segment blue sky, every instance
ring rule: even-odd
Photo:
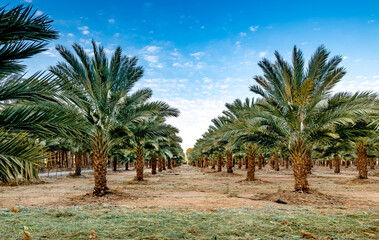
[[[253,83],[252,76],[262,73],[256,64],[264,57],[273,60],[273,53],[276,49],[288,60],[294,44],[298,46],[308,58],[319,45],[323,44],[335,55],[340,55],[344,57],[342,65],[346,67],[348,73],[335,91],[379,90],[379,1],[221,1],[170,1],[166,0],[146,1],[127,1],[67,0],[63,1],[39,0],[14,0],[9,2],[10,7],[21,3],[31,4],[38,10],[37,14],[46,13],[54,20],[54,26],[61,34],[60,39],[53,42],[49,50],[26,61],[29,74],[39,70],[43,70],[61,60],[54,49],[55,44],[70,45],[77,41],[90,51],[90,39],[100,42],[110,54],[117,46],[121,46],[125,54],[137,56],[145,70],[145,75],[136,87],[149,87],[153,89],[155,99],[164,100],[181,110],[181,117],[169,121],[180,129],[180,135],[184,141],[182,145],[184,149],[191,147],[208,127],[211,119],[222,113],[225,102],[230,102],[237,98],[254,97],[247,89]]]

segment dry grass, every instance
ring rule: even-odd
[[[268,207],[261,209],[244,208],[234,209],[211,209],[207,211],[189,211],[185,209],[163,209],[133,208],[110,206],[105,207],[83,206],[85,207],[47,208],[22,208],[17,214],[6,209],[0,209],[0,236],[4,239],[21,239],[24,231],[33,239],[86,239],[96,235],[98,239],[299,239],[304,236],[310,239],[373,239],[379,231],[378,213],[374,210],[358,214],[336,213],[331,214],[315,207],[309,208],[288,207],[290,208]]]

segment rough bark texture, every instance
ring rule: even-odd
[[[152,175],[153,173],[153,175],[157,173],[157,161],[156,156],[154,153],[151,157]]]
[[[163,162],[163,157],[160,156],[158,159],[158,171],[161,172],[162,172],[163,168],[162,164]]]
[[[340,168],[341,162],[338,156],[339,155],[335,155],[334,159],[335,171],[333,172],[338,173],[340,173]]]
[[[309,185],[307,179],[307,174],[306,163],[307,159],[305,149],[305,147],[302,142],[295,141],[293,149],[291,151],[292,162],[293,166],[293,170],[295,181],[295,191],[300,191],[305,192],[309,191]]]
[[[136,164],[136,179],[137,181],[141,181],[143,180],[144,162],[144,157],[143,148],[142,146],[138,146],[135,148]]]
[[[357,155],[356,163],[359,173],[359,178],[362,179],[366,179],[368,178],[367,173],[368,172],[367,167],[367,151],[363,142],[358,142],[356,147]]]
[[[255,179],[255,158],[254,153],[255,155],[255,150],[253,146],[250,146],[247,150],[247,160],[248,168],[246,181],[254,181]]]
[[[172,169],[171,163],[171,159],[168,159],[167,162],[167,167],[168,169]]]
[[[208,168],[208,163],[209,165],[208,161],[208,157],[207,154],[204,158],[204,168]]]
[[[108,144],[106,140],[103,136],[102,133],[97,133],[95,136],[94,141],[93,150],[92,148],[93,153],[94,175],[95,185],[93,193],[94,196],[102,196],[110,192],[108,187],[107,186],[107,182],[106,175],[107,171],[108,149]]]
[[[218,168],[218,172],[221,172],[222,170],[222,162],[223,158],[222,160],[222,155],[219,151],[218,156],[217,162]]]
[[[248,157],[246,154],[245,159],[245,169],[248,169]]]
[[[263,159],[262,155],[259,155],[258,160],[258,169],[261,170],[262,168],[262,157]]]
[[[279,161],[278,154],[275,150],[274,157],[274,169],[275,171],[279,171],[280,170],[279,165]]]
[[[211,162],[212,166],[211,169],[215,169],[216,161],[215,162],[215,157],[216,156],[212,155],[212,159]]]
[[[329,159],[328,162],[329,168],[332,169],[332,159]]]
[[[231,150],[227,149],[229,150],[226,150],[226,157],[227,169],[227,173],[233,173],[233,168],[232,170],[233,165],[232,158],[232,154]]]
[[[78,153],[75,153],[75,174],[76,176],[80,176],[81,174],[82,160],[83,154],[80,153],[80,152],[76,152]]]

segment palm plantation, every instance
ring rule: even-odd
[[[294,46],[291,62],[286,62],[279,53],[275,52],[276,61],[272,63],[268,59],[264,59],[258,63],[264,74],[253,77],[257,84],[250,87],[251,91],[260,97],[250,108],[243,108],[240,100],[236,100],[237,114],[232,111],[224,112],[223,116],[213,120],[214,125],[209,129],[216,132],[212,134],[230,145],[236,142],[240,144],[255,144],[259,146],[269,148],[274,160],[274,168],[279,170],[278,150],[284,153],[288,152],[291,158],[293,173],[295,180],[295,190],[305,192],[309,191],[307,176],[311,168],[312,147],[319,145],[324,146],[342,143],[354,142],[365,136],[370,136],[374,130],[368,119],[374,119],[377,113],[374,107],[376,94],[369,92],[359,92],[354,94],[346,92],[333,93],[333,89],[346,73],[345,69],[339,66],[342,60],[341,56],[330,57],[330,52],[326,50],[324,46],[320,46],[315,52],[306,67],[302,52]],[[363,166],[367,165],[363,144],[358,142],[357,149],[358,154],[357,159],[358,165],[363,179],[366,171]],[[207,142],[208,135],[203,135],[191,153],[198,156],[205,147],[202,142]],[[234,105],[227,104],[227,109]]]
[[[70,40],[78,33],[60,33],[53,27],[87,22],[87,18],[54,24],[47,14],[25,5],[13,6],[0,7],[0,236],[6,239],[67,239],[121,239],[256,239],[364,239],[375,239],[377,227],[379,132],[379,99],[375,91],[339,92],[341,81],[346,78],[347,70],[342,65],[343,56],[335,56],[323,45],[319,46],[307,61],[302,51],[295,46],[290,53],[283,55],[275,50],[273,58],[264,58],[265,52],[259,53],[259,73],[253,77],[253,85],[245,87],[252,95],[225,104],[219,116],[213,118],[196,143],[184,153],[182,134],[172,120],[180,115],[179,109],[192,100],[178,101],[191,89],[168,91],[163,83],[188,81],[175,78],[182,71],[190,77],[200,77],[212,87],[229,88],[201,75],[215,66],[202,64],[203,59],[215,56],[208,53],[196,52],[190,47],[189,60],[176,51],[166,52],[166,48],[150,45],[125,47],[83,39],[76,43]],[[58,59],[36,73],[28,73],[25,60],[41,53],[51,54],[52,50]],[[97,32],[84,25],[76,28],[82,36],[102,36],[103,32]],[[249,38],[245,32],[239,32],[239,41],[233,45],[235,54]],[[118,21],[112,17],[106,21],[120,32]],[[266,31],[270,27],[249,27],[249,32]],[[175,67],[175,71],[164,77],[164,68]],[[122,43],[119,32],[110,38]],[[98,20],[109,15],[98,11]],[[195,80],[195,90],[199,91],[200,80]],[[154,4],[144,3],[144,10],[149,8]],[[168,104],[174,98],[177,108]],[[159,91],[157,96],[149,86]],[[226,68],[217,69],[224,74]],[[196,118],[185,116],[182,120]],[[60,45],[55,41],[61,36]],[[213,228],[220,224],[224,228]],[[174,43],[167,40],[167,46]],[[163,32],[158,32],[169,39]]]

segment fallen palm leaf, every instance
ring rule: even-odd
[[[28,233],[24,231],[23,233],[23,237],[22,240],[28,240],[32,239],[30,235],[29,233],[28,235]]]
[[[92,239],[96,239],[97,237],[97,235],[94,229],[93,228],[90,232],[89,238]]]
[[[371,233],[365,232],[362,233],[365,235],[371,237],[375,239],[376,239],[375,235]]]
[[[14,206],[13,206],[9,209],[13,212],[16,213],[20,211],[20,209],[18,209]]]

